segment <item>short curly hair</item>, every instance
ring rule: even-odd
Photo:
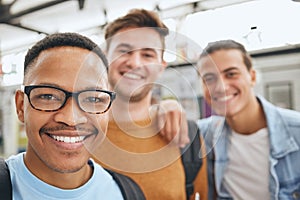
[[[28,70],[32,64],[37,59],[41,52],[56,47],[69,46],[73,47],[77,47],[89,50],[93,52],[99,56],[106,68],[107,71],[108,67],[108,62],[103,52],[98,45],[88,38],[77,33],[56,33],[48,36],[36,43],[33,47],[29,49],[25,57],[24,66],[24,78],[28,71]]]

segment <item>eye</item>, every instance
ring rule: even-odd
[[[124,53],[124,54],[128,53],[128,51],[124,49],[121,49],[117,51],[120,53]]]
[[[117,51],[118,53],[123,55],[130,54],[131,54],[132,51],[128,50],[130,49],[124,48],[119,48]]]
[[[52,94],[42,94],[37,98],[48,100],[50,100],[54,98]]]
[[[149,58],[154,58],[155,56],[155,54],[153,53],[144,53],[143,56]]]
[[[215,75],[206,75],[203,77],[203,81],[207,84],[212,84],[216,82],[217,80],[217,76]]]
[[[34,98],[36,99],[48,101],[60,101],[61,99],[59,97],[52,94],[38,94],[40,95],[36,95]]]
[[[142,52],[143,57],[148,58],[156,58],[156,53],[154,51],[150,50],[147,50]]]
[[[226,73],[226,77],[229,78],[233,78],[237,76],[238,76],[239,73],[236,71],[230,71]]]
[[[105,102],[105,99],[101,97],[96,97],[92,96],[90,97],[86,97],[84,101],[84,102],[91,103],[100,103]]]
[[[101,92],[92,92],[88,91],[90,92],[83,92],[79,97],[79,101],[85,104],[105,104],[110,101],[110,96],[108,94]]]

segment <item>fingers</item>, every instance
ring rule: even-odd
[[[180,141],[180,134],[178,134],[180,129],[180,115],[178,111],[171,111],[167,112],[165,116],[166,116],[165,124],[164,128],[163,128],[166,139],[170,142],[172,142],[178,145],[179,145]]]
[[[165,136],[166,132],[165,131],[165,127],[166,129],[165,124],[166,118],[167,118],[165,113],[164,110],[160,109],[160,106],[156,107],[158,108],[156,113],[157,115],[157,120],[158,130],[159,130],[161,135]]]
[[[180,133],[177,135],[181,135],[180,136],[179,146],[182,148],[186,146],[186,145],[190,143],[190,141],[188,133],[188,123],[186,118],[186,114],[187,113],[183,112],[181,114],[181,122]]]
[[[177,101],[173,100],[166,100],[162,102],[161,102],[157,111],[158,127],[160,131],[160,134],[168,141],[173,143],[182,148],[183,147],[187,144],[189,143],[188,131],[188,127],[185,112]]]

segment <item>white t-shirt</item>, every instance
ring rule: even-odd
[[[228,164],[227,169],[225,169],[224,177],[222,183],[223,185],[235,200],[254,200],[261,199],[266,200],[270,199],[269,186],[269,155],[270,151],[269,144],[268,132],[267,128],[263,128],[255,133],[248,135],[244,135],[233,132],[230,138],[230,144],[228,150],[229,163]]]
[[[96,164],[92,161],[94,168],[93,174],[89,181],[82,186],[78,188],[74,189],[61,189],[48,184],[42,181],[35,176],[29,171],[24,163],[23,157],[25,153],[21,153],[11,157],[6,160],[9,168],[13,187],[13,200],[35,200],[39,199],[44,200],[58,200],[62,199],[73,200],[82,200],[101,199],[110,200],[123,199],[121,192],[118,186],[110,174],[103,169],[100,165]]]

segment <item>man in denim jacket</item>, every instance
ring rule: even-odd
[[[300,199],[300,113],[295,111],[280,108],[273,105],[261,97],[254,94],[253,87],[256,81],[256,74],[252,66],[250,57],[242,45],[232,40],[224,40],[211,43],[203,50],[198,63],[198,71],[202,79],[204,96],[207,102],[218,116],[214,116],[198,121],[198,125],[205,138],[208,157],[208,172],[210,188],[209,195],[210,199],[243,199],[247,200],[254,199],[262,200],[275,199]]]

